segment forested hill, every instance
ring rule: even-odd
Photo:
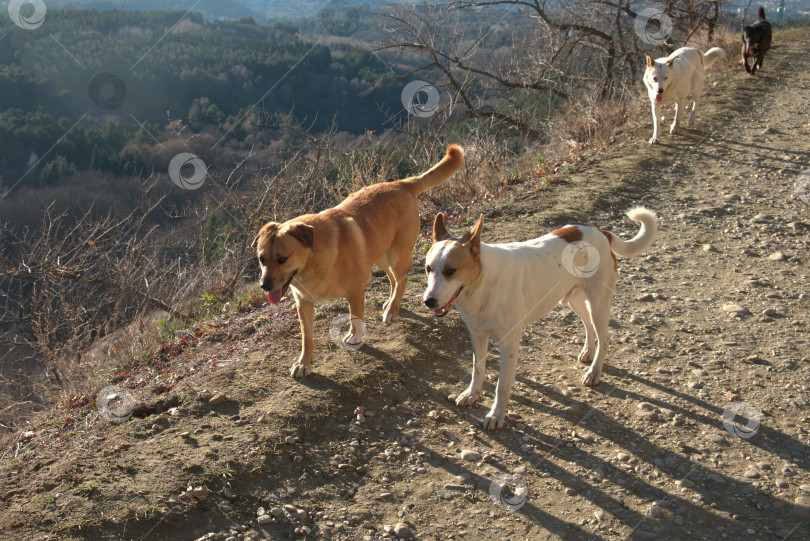
[[[251,107],[264,112],[295,112],[296,117],[313,121],[316,132],[335,119],[343,130],[354,134],[383,125],[384,117],[375,104],[400,100],[398,90],[381,89],[365,94],[389,70],[375,57],[343,44],[320,45],[317,38],[300,35],[296,27],[284,23],[258,24],[254,19],[206,21],[201,14],[176,11],[150,12],[71,10],[47,10],[48,24],[36,29],[21,29],[5,18],[0,29],[0,143],[5,150],[0,157],[0,189],[7,188],[58,140],[54,148],[22,185],[45,185],[69,171],[92,168],[120,174],[134,174],[139,165],[136,151],[124,152],[128,142],[154,143],[162,139],[161,133],[171,122],[180,121],[194,132],[207,130],[226,137],[223,143],[239,145],[257,127],[247,120]]]

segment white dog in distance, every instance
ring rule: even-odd
[[[676,115],[670,130],[671,134],[675,133],[681,123],[687,99],[691,94],[694,102],[687,124],[691,127],[703,90],[706,68],[712,65],[717,59],[726,57],[725,51],[717,47],[711,49],[704,54],[693,48],[684,47],[675,51],[667,57],[654,60],[647,54],[646,59],[647,65],[643,79],[651,102],[654,127],[654,133],[649,143],[657,143],[659,139],[659,119],[661,115],[661,106],[666,103],[676,103]]]

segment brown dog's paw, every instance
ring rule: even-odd
[[[290,373],[292,377],[297,379],[302,378],[311,373],[312,369],[311,363],[303,363],[299,361],[292,365]]]

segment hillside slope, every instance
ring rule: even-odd
[[[637,259],[619,260],[619,284],[611,324],[612,342],[602,383],[589,390],[578,385],[583,367],[575,361],[585,334],[571,309],[560,307],[526,330],[506,428],[498,433],[484,433],[479,426],[491,403],[497,374],[497,357],[491,353],[486,388],[477,408],[461,410],[448,401],[467,385],[471,355],[467,333],[456,311],[438,320],[420,307],[423,258],[415,263],[399,323],[385,328],[379,319],[387,284],[377,277],[369,289],[369,338],[358,351],[339,348],[328,336],[339,336],[343,303],[324,306],[317,312],[315,373],[299,383],[287,375],[299,347],[298,326],[290,300],[246,314],[225,316],[177,334],[173,344],[144,359],[138,370],[104,379],[118,388],[101,394],[114,402],[133,397],[133,419],[115,425],[108,410],[84,403],[11,436],[0,448],[0,539],[365,539],[412,535],[420,539],[801,539],[810,537],[810,365],[807,334],[810,185],[802,189],[799,173],[810,168],[810,59],[810,32],[781,33],[756,78],[740,70],[710,73],[696,127],[648,146],[651,125],[629,129],[615,144],[545,190],[506,204],[485,221],[485,242],[531,239],[569,221],[592,223],[628,238],[637,230],[622,212],[637,203],[659,212],[661,235],[652,249]],[[724,428],[723,413],[738,401],[749,404],[747,429]],[[507,473],[518,493],[498,507],[490,494]]]

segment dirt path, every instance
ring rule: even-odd
[[[493,399],[498,363],[491,353],[486,388],[476,408],[461,411],[448,400],[469,382],[470,343],[457,312],[437,321],[417,305],[424,284],[417,263],[400,324],[385,329],[378,319],[385,286],[379,279],[371,287],[369,340],[358,352],[338,348],[326,338],[342,309],[338,303],[317,312],[315,375],[294,384],[286,374],[298,348],[297,324],[288,306],[232,317],[202,328],[173,361],[152,371],[160,379],[184,359],[186,374],[172,393],[147,395],[152,409],[123,425],[110,425],[87,408],[85,417],[55,420],[0,450],[0,538],[99,539],[370,539],[411,534],[420,539],[807,539],[810,534],[810,360],[808,356],[810,192],[794,182],[810,164],[810,32],[783,34],[754,79],[742,72],[712,73],[696,128],[648,146],[651,125],[639,127],[552,189],[511,203],[486,224],[485,241],[521,240],[542,234],[568,221],[591,222],[627,237],[637,230],[622,211],[639,203],[659,212],[662,233],[652,250],[635,260],[622,260],[606,371],[600,386],[586,390],[578,385],[583,368],[575,360],[585,334],[572,310],[560,307],[526,331],[506,429],[485,434],[479,426]],[[724,425],[723,413],[743,401],[746,415]],[[213,493],[190,496],[185,488],[205,485]],[[499,506],[493,499],[501,482],[508,483]],[[69,426],[70,434],[55,437],[58,426]]]

